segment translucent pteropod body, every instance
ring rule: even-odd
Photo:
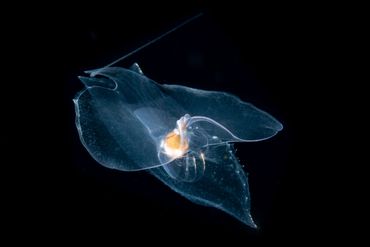
[[[95,73],[101,77],[80,77],[86,88],[78,94],[74,100],[76,111],[76,124],[82,142],[93,158],[105,167],[124,171],[147,170],[175,191],[196,203],[218,208],[232,215],[250,226],[255,227],[250,212],[250,200],[247,178],[236,157],[232,143],[266,140],[282,129],[282,125],[272,116],[248,103],[244,102],[232,95],[224,92],[206,91],[175,85],[160,85],[143,74],[138,65],[134,64],[130,69],[110,67],[87,73]]]
[[[220,209],[252,227],[256,227],[250,212],[250,198],[247,176],[236,157],[233,142],[252,142],[265,140],[275,135],[283,128],[281,123],[269,114],[231,94],[223,92],[201,90],[179,85],[162,85],[148,78],[135,62],[129,69],[110,66],[159,39],[198,16],[196,16],[125,56],[102,68],[86,72],[88,76],[79,76],[85,87],[75,98],[76,124],[81,141],[92,157],[103,166],[122,171],[131,171],[146,170],[175,191],[195,203]]]

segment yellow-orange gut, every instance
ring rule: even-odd
[[[163,145],[166,155],[172,158],[177,158],[183,155],[188,149],[189,148],[188,141],[184,138],[176,131],[173,131],[166,135]]]

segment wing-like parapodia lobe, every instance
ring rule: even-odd
[[[261,110],[249,103],[243,102],[236,96],[223,92],[207,91],[195,89],[177,85],[163,85],[164,92],[169,96],[176,98],[177,104],[181,106],[192,116],[205,116],[219,123],[232,132],[237,137],[246,141],[257,141],[267,139],[273,136],[283,128],[282,124],[272,116],[265,111]]]
[[[151,173],[172,189],[188,199],[198,204],[214,207],[224,211],[233,216],[242,222],[254,228],[257,227],[252,218],[250,212],[250,198],[247,177],[235,156],[234,150],[232,144],[223,144],[225,145],[210,146],[209,157],[207,158],[204,173],[201,177],[193,182],[189,182],[172,178],[168,174],[163,167],[154,168],[147,171]]]
[[[143,75],[123,68],[105,68],[97,72],[95,77],[80,77],[86,88],[75,97],[76,121],[77,128],[82,142],[91,155],[101,164],[110,168],[128,171],[146,169],[161,165],[158,156],[158,141],[152,136],[162,134],[174,128],[176,121],[185,112],[171,97],[167,97],[162,91],[161,86]],[[148,123],[156,119],[160,125],[153,133],[143,121],[142,117]],[[145,108],[145,115],[139,114]]]

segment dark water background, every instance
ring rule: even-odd
[[[321,234],[326,225],[322,221],[327,209],[321,199],[331,195],[320,190],[320,179],[317,174],[323,171],[324,161],[311,158],[321,151],[315,131],[320,122],[322,111],[316,111],[322,93],[329,85],[316,75],[323,69],[325,57],[318,58],[317,48],[321,46],[325,32],[311,25],[316,19],[300,7],[291,12],[284,6],[265,6],[221,4],[207,4],[202,2],[193,4],[187,3],[174,3],[165,7],[138,3],[133,6],[88,6],[81,8],[72,5],[51,6],[41,19],[18,31],[32,40],[26,44],[32,54],[25,62],[36,67],[32,72],[33,76],[22,90],[26,91],[28,83],[41,85],[33,107],[28,110],[39,109],[34,118],[28,119],[32,137],[25,142],[35,149],[29,157],[38,161],[25,167],[20,174],[24,183],[19,192],[11,195],[20,200],[17,221],[26,228],[34,228],[37,221],[41,224],[40,232],[46,231],[57,239],[67,239],[74,236],[89,240],[97,238],[120,240],[122,245],[132,240],[141,241],[149,238],[156,243],[169,242],[169,235],[181,243],[197,244],[199,239],[216,243],[225,239],[245,244],[297,240],[304,242]],[[105,168],[93,160],[81,144],[74,123],[74,108],[72,100],[76,93],[83,88],[77,77],[85,70],[101,67],[153,38],[199,12],[203,12],[204,16],[122,62],[118,66],[128,67],[132,62],[138,62],[146,75],[160,83],[174,83],[207,90],[217,90],[232,93],[266,111],[283,123],[285,129],[272,139],[256,143],[236,144],[237,154],[249,175],[249,183],[252,202],[251,212],[260,229],[251,229],[219,210],[196,205],[177,194],[150,175],[144,172],[121,172]],[[41,142],[41,146],[32,143],[32,139]],[[320,142],[325,142],[328,137],[324,137]]]

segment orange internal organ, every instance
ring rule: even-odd
[[[178,157],[182,155],[187,151],[189,147],[188,142],[187,140],[182,140],[182,136],[174,132],[170,132],[165,138],[164,146],[166,154],[169,156],[174,157]]]

